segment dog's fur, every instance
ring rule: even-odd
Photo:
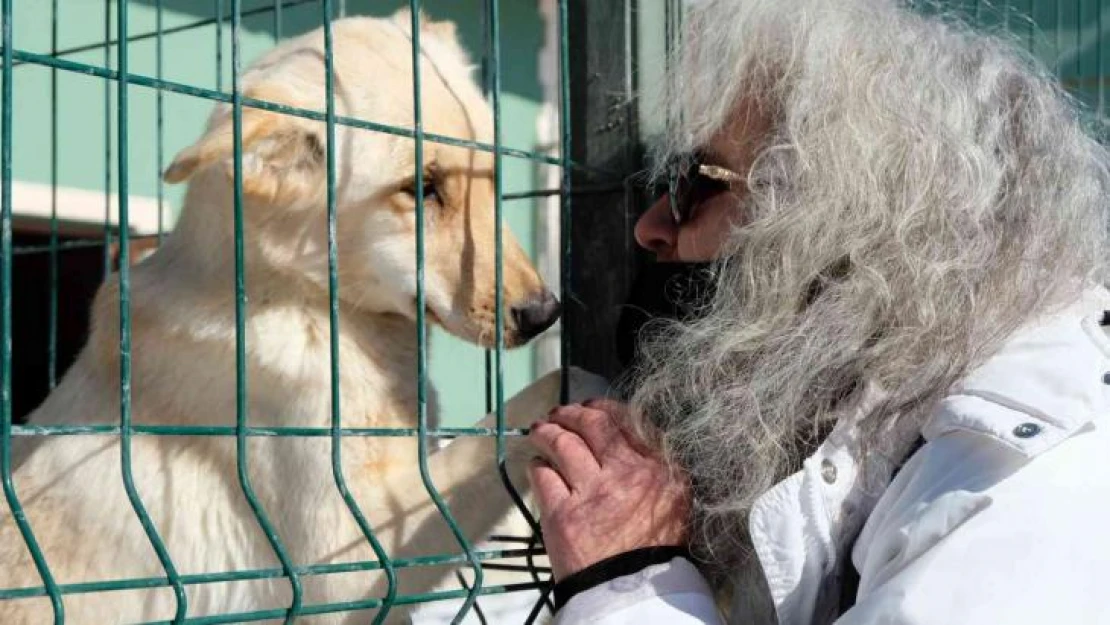
[[[247,107],[241,117],[247,305],[245,335],[249,422],[258,427],[331,425],[325,124]],[[161,249],[133,269],[130,295],[132,339],[131,413],[134,424],[229,426],[237,417],[233,231],[232,118],[229,106],[219,106],[201,140],[181,153],[164,174],[168,182],[190,181],[180,222]],[[414,142],[402,136],[336,126],[339,284],[339,387],[345,427],[413,427],[417,418],[417,371]],[[122,486],[119,436],[82,436],[17,439],[15,487],[56,581],[63,584],[165,576]],[[181,575],[281,567],[239,484],[234,436],[135,436],[130,449],[137,491]],[[430,318],[458,337],[489,346],[494,338],[494,164],[490,153],[425,141],[427,313]],[[377,560],[335,487],[328,437],[250,437],[247,447],[252,487],[295,565]],[[343,466],[352,493],[392,558],[461,552],[419,480],[415,438],[347,437],[342,444]],[[409,14],[386,19],[352,18],[333,23],[336,114],[404,127],[413,123]],[[97,294],[89,342],[55,391],[30,418],[30,424],[115,424],[120,417],[119,284],[114,277]],[[424,128],[430,133],[490,142],[492,119],[449,24],[422,22]],[[464,437],[430,457],[430,472],[470,539],[483,538],[512,507],[496,474],[492,440]],[[241,80],[245,96],[324,111],[323,34],[317,31],[282,44],[254,64]],[[175,601],[169,587],[65,596],[66,622],[96,625],[172,618]],[[279,578],[187,586],[190,616],[287,607],[292,596],[288,580]],[[383,596],[385,576],[375,571],[301,577],[305,605]],[[548,291],[507,229],[504,234],[504,301],[507,309],[542,299]],[[0,518],[0,587],[40,586],[40,579],[8,510]],[[0,624],[50,623],[47,599],[0,601]],[[557,399],[550,381],[508,409],[513,428],[526,425]],[[450,572],[449,566],[400,570],[400,594],[427,590]],[[370,622],[371,611],[303,619],[307,622]],[[518,346],[527,338],[506,314],[505,344]],[[512,465],[513,480],[524,489],[520,465]]]

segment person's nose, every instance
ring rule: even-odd
[[[655,202],[637,221],[634,232],[637,243],[643,248],[655,254],[661,259],[665,259],[672,255],[677,244],[678,228],[671,215],[668,198],[664,196]]]

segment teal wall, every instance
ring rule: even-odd
[[[928,13],[946,13],[1010,38],[1056,72],[1063,84],[1085,104],[1089,112],[1105,114],[1109,95],[1106,76],[1110,69],[1110,0],[903,0]],[[638,39],[639,71],[638,78],[642,93],[640,112],[642,128],[648,137],[661,131],[656,99],[662,79],[665,17],[665,6],[675,0],[641,0],[637,21],[640,35]]]
[[[113,193],[118,187],[116,132],[115,83],[82,74],[59,72],[57,99],[51,100],[49,68],[27,64],[14,69],[15,127],[13,138],[15,180],[45,183],[51,182],[50,107],[56,107],[58,118],[58,185],[103,192],[108,171]],[[543,24],[534,0],[503,1],[501,18],[503,141],[510,146],[533,151],[541,90],[537,76],[537,55],[543,39]],[[228,11],[231,0],[163,0],[164,79],[209,88],[229,89],[231,66],[231,24],[222,23],[222,47],[217,45],[217,24],[175,32],[179,28],[215,17],[217,5]],[[432,338],[431,376],[439,392],[445,425],[466,424],[483,414],[485,409],[485,358],[483,350],[437,331]],[[156,197],[160,189],[155,91],[141,87],[129,88],[129,190],[132,195]],[[64,59],[104,67],[105,2],[100,0],[58,0],[59,50],[95,44],[96,49],[64,55]],[[202,99],[167,92],[164,96],[163,165],[198,136],[213,104]],[[482,0],[428,0],[422,3],[431,18],[456,21],[464,44],[478,65],[483,47]],[[51,53],[51,3],[47,0],[15,0],[15,48],[43,54]],[[244,17],[241,41],[245,64],[274,44],[273,13]],[[529,200],[505,202],[506,222],[530,254],[534,248],[535,203]],[[507,353],[504,365],[507,397],[533,379],[533,349],[526,348]],[[321,25],[320,5],[313,1],[283,10],[283,37],[309,31]],[[527,161],[505,157],[503,164],[505,192],[535,189],[535,166]],[[131,0],[129,7],[129,36],[156,32],[156,0]],[[130,72],[155,77],[155,38],[129,43]],[[407,1],[347,0],[346,14],[389,15]],[[163,188],[167,204],[177,209],[183,189],[170,186]],[[273,0],[243,0],[243,12],[274,6]],[[116,49],[112,46],[109,66],[115,68]],[[115,38],[115,14],[111,14],[111,38]],[[105,103],[105,86],[110,90],[110,104]]]
[[[1107,93],[1106,75],[1110,68],[1110,42],[1106,41],[1110,28],[1110,0],[1013,0],[988,2],[983,0],[946,0],[931,7],[926,3],[927,10],[940,9],[954,13],[993,32],[1005,34],[1056,72],[1066,87],[1094,112],[1105,115]]]

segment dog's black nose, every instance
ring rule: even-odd
[[[515,324],[517,332],[522,341],[530,340],[551,326],[559,317],[561,313],[561,306],[557,298],[549,291],[545,290],[541,297],[532,299],[521,305],[512,307],[511,314]]]

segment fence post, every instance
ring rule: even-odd
[[[641,165],[635,93],[636,30],[634,26],[637,0],[611,0],[604,2],[568,0],[571,147],[571,159],[577,166],[571,176],[572,214],[569,220],[569,270],[565,272],[564,330],[567,334],[567,363],[611,378],[620,372],[613,334],[640,255],[631,234],[641,205],[640,194],[632,184],[623,184],[623,191],[575,193],[586,188],[596,189],[627,180]]]

